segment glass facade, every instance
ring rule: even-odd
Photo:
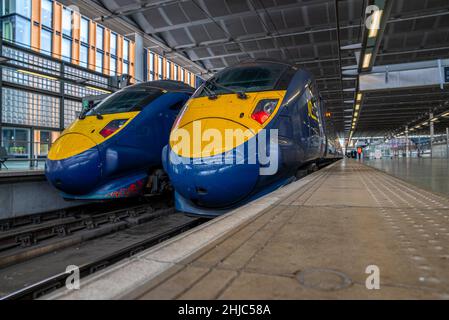
[[[41,22],[42,26],[49,27],[47,28],[52,28],[53,5],[53,3],[51,1],[47,0],[42,0],[41,5]]]
[[[159,56],[158,59],[158,69],[157,71],[158,79],[162,79],[163,77],[162,69],[163,65],[163,60],[161,56]]]
[[[53,142],[55,141],[60,134],[61,133],[53,131],[47,130],[34,130],[33,135],[34,139],[33,144],[34,157],[37,158],[45,158],[47,155]]]
[[[192,77],[192,73],[188,71],[181,66],[176,64],[160,55],[149,50],[147,50],[147,81],[150,81],[162,79],[168,79],[177,81],[181,81],[195,87],[197,84],[191,82],[197,79]]]
[[[10,157],[23,158],[30,158],[30,129],[21,128],[17,128],[3,127],[2,130],[2,144],[6,149]]]
[[[129,67],[128,62],[127,64],[124,60],[122,70],[123,75],[124,74],[128,74],[129,72]]]
[[[117,35],[115,33],[111,33],[110,38],[110,54],[114,56],[118,55],[117,54]]]
[[[166,61],[166,77],[167,79],[171,79],[171,63],[168,61]]]
[[[116,58],[115,58],[111,56],[110,61],[110,75],[112,76],[116,75],[116,70],[117,62]]]
[[[96,65],[95,69],[96,71],[101,73],[103,70],[103,54],[101,52],[97,51],[96,54]]]
[[[174,73],[173,78],[174,80],[178,80],[178,66],[176,65],[174,65]]]
[[[24,17],[30,18],[31,16],[31,0],[2,0],[1,3],[2,12],[2,16],[13,14],[18,14]]]
[[[63,37],[62,40],[62,46],[61,55],[62,60],[67,62],[71,62],[71,44],[72,44],[70,39]]]
[[[83,44],[80,45],[80,50],[79,65],[82,67],[87,68],[88,66],[88,51],[89,51],[88,47]]]
[[[123,45],[123,60],[125,61],[129,61],[129,41],[125,39],[124,38]]]
[[[72,36],[72,11],[69,9],[65,8],[63,9],[62,20],[62,31],[63,35],[70,37]]]
[[[57,97],[11,88],[2,87],[2,104],[3,108],[2,113],[2,122],[6,123],[24,125],[40,127],[55,128],[59,129],[60,100]]]
[[[10,16],[2,19],[2,26],[3,40],[13,42],[20,46],[30,47],[31,41],[31,22],[27,19],[17,15],[13,16]]]
[[[35,74],[29,73],[25,70],[20,70],[6,67],[2,67],[2,77],[3,81],[5,81],[16,84],[22,86],[29,87],[52,92],[59,93],[60,91],[59,81],[55,78],[54,80],[49,77],[45,77],[39,76]]]
[[[52,51],[52,32],[47,30],[43,28],[41,30],[41,45],[40,52],[43,54],[47,55],[51,55]]]
[[[67,128],[77,117],[81,111],[82,107],[82,102],[68,99],[64,99],[64,127]]]
[[[89,20],[83,17],[82,16],[80,23],[80,41],[83,43],[88,44],[89,40]]]
[[[0,71],[2,76],[0,125],[1,129],[1,144],[7,147],[10,157],[45,157],[51,145],[61,130],[74,121],[81,110],[83,97],[108,93],[112,91],[109,85],[109,75],[115,75],[120,68],[122,73],[134,75],[133,48],[133,42],[114,33],[99,24],[92,28],[91,20],[80,15],[80,33],[78,42],[77,33],[72,31],[74,22],[79,15],[56,1],[48,0],[0,0],[0,6],[2,34],[5,40],[1,50],[1,56],[11,59],[7,62],[14,66],[3,66]],[[148,80],[153,80],[165,78],[184,78],[184,69],[175,65],[175,72],[165,73],[165,60],[157,54],[150,53]],[[109,56],[109,61],[105,66],[105,55]],[[38,5],[38,11],[34,11],[32,5]],[[79,57],[73,49],[78,50],[79,43]],[[62,17],[58,17],[61,8]]]
[[[97,24],[96,31],[96,48],[102,50],[103,50],[104,34],[104,28],[98,25]]]

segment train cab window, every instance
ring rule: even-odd
[[[122,113],[126,112],[141,111],[144,107],[157,98],[162,95],[162,91],[157,89],[135,90],[122,90],[115,93],[106,98],[86,114],[89,115]]]
[[[280,78],[289,66],[281,64],[271,63],[256,63],[252,65],[244,65],[228,68],[218,74],[205,83],[205,89],[201,90],[200,89],[196,96],[207,96],[212,91],[216,94],[232,93],[232,91],[254,92],[274,90]]]

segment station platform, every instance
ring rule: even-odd
[[[352,160],[343,160],[223,216],[219,217],[128,259],[81,280],[81,288],[77,290],[58,290],[43,299],[449,299],[449,198],[427,191],[375,169]],[[379,273],[380,289],[369,290],[366,286],[368,266],[377,266]]]
[[[26,170],[22,169],[14,169],[8,170],[2,169],[4,170],[0,170],[0,183],[10,180],[12,179],[13,177],[15,182],[19,181],[16,179],[22,179],[39,178],[45,179],[44,172],[44,170],[40,169],[30,169]]]
[[[0,220],[21,218],[25,216],[59,210],[80,205],[80,203],[65,201],[57,190],[50,185],[46,179],[44,170],[35,168],[34,169],[0,170]]]

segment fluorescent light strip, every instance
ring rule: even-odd
[[[371,62],[372,54],[373,53],[366,53],[364,57],[363,64],[362,68],[363,67],[365,69],[369,67]]]
[[[111,91],[105,90],[99,88],[88,86],[85,87],[87,88],[98,91],[106,93],[111,93]]]
[[[383,12],[382,10],[378,10],[373,14],[372,21],[372,25],[370,29],[368,37],[370,38],[374,38],[377,37],[380,26],[381,18],[383,14]]]
[[[27,74],[48,79],[53,80],[57,80],[57,78],[41,74],[34,72],[29,71],[21,69],[17,69],[18,72],[25,74]]]

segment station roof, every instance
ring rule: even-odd
[[[67,4],[75,3],[82,11],[87,10],[112,28],[118,20],[126,22],[164,45],[163,52],[167,57],[184,57],[206,78],[217,71],[249,58],[265,58],[284,59],[310,70],[315,76],[338,136],[347,137],[351,129],[355,96],[358,85],[358,74],[352,77],[342,76],[342,71],[358,65],[358,73],[362,72],[360,59],[356,59],[357,51],[344,47],[361,44],[363,54],[366,38],[366,7],[380,0],[157,0],[150,1],[138,0],[62,1]],[[394,64],[445,58],[449,58],[449,0],[386,0],[392,3],[385,13],[383,30],[379,34],[377,48],[373,54],[371,66]],[[448,108],[449,84],[442,89],[438,86],[399,90],[385,90],[381,92],[366,92],[354,136],[381,136],[396,132],[405,126],[426,117],[430,110]],[[98,7],[95,12],[88,3],[94,2]],[[154,51],[160,50],[154,45]]]

